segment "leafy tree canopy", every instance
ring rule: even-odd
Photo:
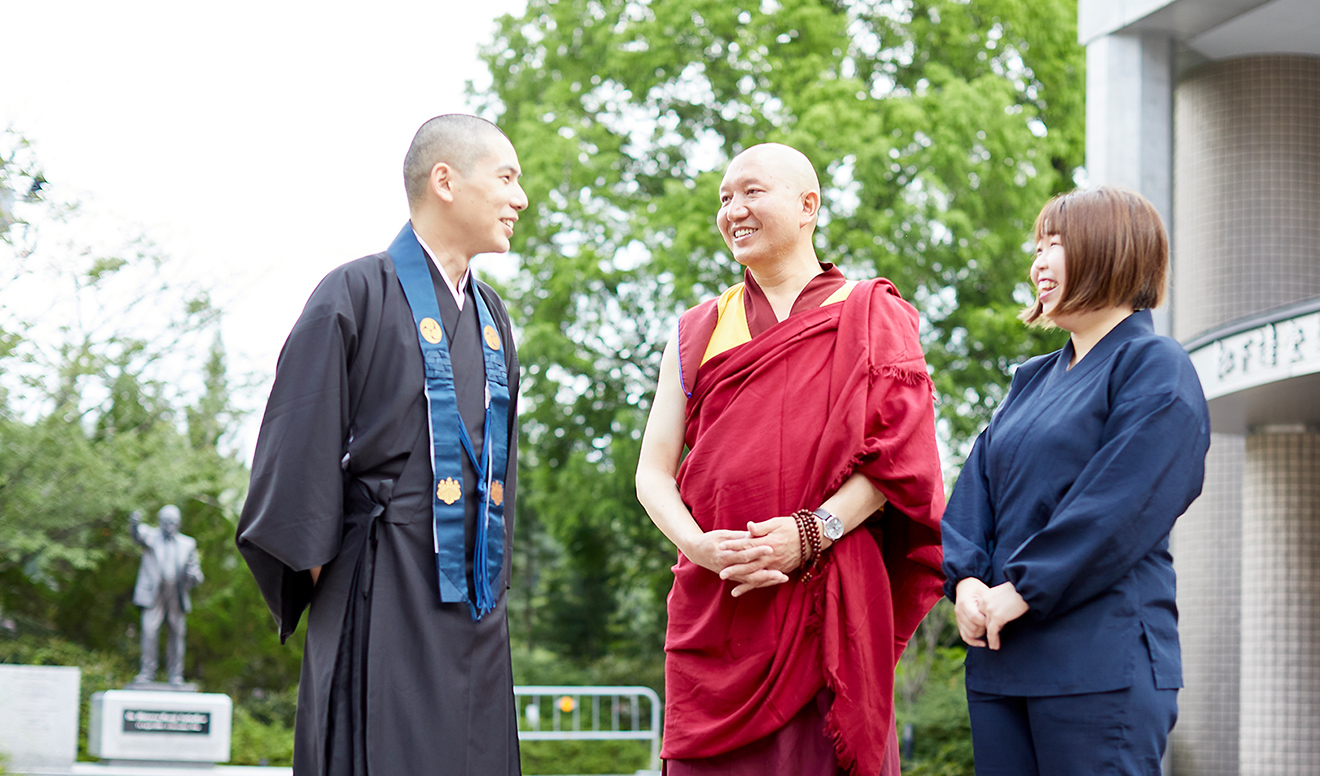
[[[519,225],[514,247],[524,266],[505,291],[520,325],[525,427],[520,537],[545,535],[568,549],[560,563],[522,565],[536,591],[521,605],[542,611],[541,641],[569,635],[548,622],[573,608],[576,626],[594,632],[592,653],[645,622],[667,584],[668,546],[635,502],[630,481],[661,351],[681,310],[739,280],[741,274],[714,227],[718,185],[729,159],[750,145],[773,140],[800,148],[813,162],[824,187],[817,253],[853,277],[888,276],[922,314],[924,343],[937,387],[942,434],[957,455],[1005,395],[1011,365],[1062,344],[1058,332],[1027,331],[1015,317],[1028,298],[1026,245],[1034,216],[1050,195],[1069,189],[1083,157],[1083,54],[1075,38],[1076,0],[529,0],[525,14],[502,18],[496,39],[482,50],[493,81],[477,102],[516,142],[532,204]]]
[[[1009,366],[1045,345],[1013,319],[1027,295],[1025,246],[1033,217],[1048,196],[1068,188],[1082,159],[1081,50],[1075,41],[1075,3],[1068,0],[932,0],[924,2],[666,0],[531,0],[523,18],[504,17],[498,38],[484,50],[495,83],[484,104],[520,147],[534,213],[520,225],[516,247],[526,265],[513,290],[523,321],[536,435],[581,424],[585,440],[609,439],[617,405],[644,406],[654,379],[656,359],[678,311],[736,281],[741,275],[713,226],[719,180],[729,159],[747,146],[766,141],[787,142],[812,157],[825,188],[818,252],[856,276],[888,276],[925,316],[928,359],[938,382],[949,440],[959,443],[981,425],[1002,395]]]
[[[128,512],[141,509],[152,523],[159,507],[172,502],[183,510],[183,530],[198,540],[206,583],[195,592],[189,635],[187,674],[214,689],[281,688],[297,684],[298,649],[283,650],[254,583],[240,561],[232,537],[248,474],[227,440],[240,418],[230,403],[231,383],[217,327],[219,314],[203,288],[188,279],[179,262],[161,253],[144,238],[123,240],[118,224],[101,240],[93,217],[47,190],[32,151],[17,133],[0,132],[0,347],[0,637],[66,639],[90,649],[137,656],[138,611],[130,602],[140,553],[128,535]]]

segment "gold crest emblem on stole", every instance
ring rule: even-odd
[[[490,497],[491,503],[497,506],[501,505],[503,501],[503,486],[501,482],[497,480],[491,482],[490,491]]]
[[[483,328],[483,334],[486,344],[494,350],[500,350],[501,346],[501,341],[499,335],[493,326],[488,325]]]
[[[461,498],[462,494],[462,487],[460,482],[453,478],[447,478],[438,481],[437,485],[436,494],[437,498],[442,501],[447,505],[451,505]]]
[[[440,325],[433,318],[425,317],[419,323],[419,330],[424,339],[431,344],[437,344],[441,342],[443,335],[443,331]]]

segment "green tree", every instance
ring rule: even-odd
[[[74,639],[104,631],[103,618],[114,618],[124,610],[124,602],[88,610],[68,594],[68,583],[91,572],[89,595],[132,588],[111,584],[126,557],[137,555],[125,528],[127,512],[185,499],[223,464],[191,446],[176,409],[186,401],[185,389],[169,375],[188,371],[201,333],[216,322],[216,313],[202,294],[189,295],[169,274],[169,261],[140,241],[104,256],[95,251],[71,252],[54,239],[24,258],[24,273],[3,289],[6,331],[15,332],[16,342],[4,357],[4,374],[9,383],[0,421],[0,439],[6,448],[0,466],[0,575],[42,584],[42,594],[28,597],[24,585],[6,585],[4,606],[12,612],[52,595],[61,601],[42,600],[43,610]],[[101,566],[115,557],[114,570]]]
[[[493,84],[477,101],[518,145],[531,204],[513,244],[524,265],[506,289],[513,316],[522,326],[524,425],[520,511],[526,529],[563,549],[559,554],[519,557],[538,587],[515,593],[518,634],[542,644],[554,633],[564,653],[591,657],[606,649],[648,650],[656,646],[663,617],[637,620],[636,612],[660,610],[673,551],[632,497],[632,473],[661,351],[681,310],[738,280],[741,273],[714,228],[718,184],[729,158],[755,143],[779,140],[811,157],[825,189],[817,252],[853,277],[888,276],[923,315],[923,339],[938,391],[941,432],[957,457],[1002,398],[1012,364],[1062,344],[1058,333],[1026,330],[1014,317],[1029,296],[1026,246],[1033,217],[1050,195],[1071,188],[1083,155],[1082,50],[1075,40],[1075,0],[664,0],[529,0],[524,15],[503,17],[495,40],[483,49]]]
[[[127,515],[134,509],[153,515],[162,504],[175,503],[183,510],[183,530],[197,539],[207,582],[193,593],[194,615],[190,617],[186,673],[210,689],[229,691],[242,699],[249,690],[296,686],[300,649],[282,649],[263,602],[233,543],[234,525],[246,486],[247,469],[227,440],[240,418],[231,403],[230,379],[218,330],[219,314],[202,287],[145,239],[105,239],[108,248],[87,245],[88,228],[77,208],[51,200],[27,144],[14,133],[0,133],[0,192],[7,216],[0,234],[0,265],[8,275],[0,291],[0,619],[8,624],[0,635],[28,641],[10,645],[12,654],[42,654],[43,641],[56,639],[99,653],[136,656],[139,615],[131,600],[140,551],[129,537]]]

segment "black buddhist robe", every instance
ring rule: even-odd
[[[440,604],[432,529],[430,445],[421,356],[414,322],[391,258],[382,252],[332,270],[314,292],[282,350],[255,453],[249,492],[236,538],[285,639],[295,630],[303,610],[307,610],[306,643],[299,690],[294,771],[301,775],[516,774],[520,772],[505,598],[502,594],[495,609],[474,623],[467,604]],[[475,301],[470,290],[461,312],[433,266],[432,275],[454,369],[459,411],[478,451],[483,444],[484,374]],[[510,385],[509,450],[505,487],[504,569],[498,590],[507,589],[515,508],[518,368],[507,311],[491,287],[476,283],[500,329]],[[469,497],[465,541],[470,595],[477,500]],[[476,472],[463,455],[464,493],[476,494]],[[307,569],[324,567],[314,588]]]

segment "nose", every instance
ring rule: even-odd
[[[513,201],[509,204],[517,211],[521,211],[526,209],[529,205],[529,201],[525,192],[520,183],[515,183],[516,190]]]
[[[1040,270],[1044,268],[1046,264],[1045,257],[1045,251],[1038,249],[1035,253],[1029,268],[1029,274],[1034,280],[1034,277]]]
[[[735,220],[746,216],[749,212],[747,208],[745,200],[739,195],[734,195],[724,206],[725,215],[728,220]]]

